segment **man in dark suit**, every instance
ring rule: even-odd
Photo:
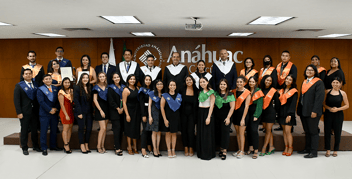
[[[16,84],[14,92],[14,102],[16,110],[17,116],[20,120],[21,128],[20,140],[22,149],[24,155],[29,155],[28,148],[28,129],[31,128],[31,138],[33,146],[33,150],[38,152],[42,152],[39,146],[38,141],[38,135],[37,130],[39,118],[38,120],[38,105],[36,98],[37,84],[32,82],[32,77],[33,75],[31,69],[24,69],[22,75],[24,80]]]
[[[103,52],[101,55],[102,63],[102,65],[100,65],[96,66],[95,71],[97,75],[97,77],[100,72],[103,72],[107,74],[107,81],[109,85],[113,83],[112,78],[112,74],[116,71],[116,67],[115,66],[108,63],[109,61],[109,54],[107,52]]]
[[[72,67],[72,64],[70,60],[63,58],[64,52],[64,51],[63,47],[57,47],[55,53],[57,57],[56,58],[56,59],[59,63],[60,67]],[[50,69],[51,69],[52,63],[52,59],[51,61],[49,61],[47,70],[48,74]]]
[[[25,65],[22,66],[21,72],[20,81],[23,81],[24,79],[22,74],[25,69],[31,69],[33,74],[33,81],[37,83],[40,86],[42,83],[43,77],[45,74],[44,69],[42,65],[36,63],[36,52],[32,51],[29,51],[27,54],[27,58],[29,61],[29,63]]]
[[[133,61],[132,60],[132,50],[128,49],[124,51],[123,56],[125,60],[125,61],[120,62],[118,66],[116,67],[116,71],[119,75],[121,79],[121,84],[126,85],[127,81],[126,83],[127,78],[130,74],[134,74],[136,78],[136,84],[138,84],[138,83],[141,78],[140,66],[137,62]]]
[[[40,107],[39,110],[40,122],[41,126],[40,139],[41,147],[43,151],[43,155],[45,156],[48,154],[47,151],[47,132],[50,124],[50,150],[54,150],[59,151],[63,149],[58,148],[56,144],[57,142],[57,134],[58,116],[59,108],[60,106],[58,100],[58,91],[59,91],[58,87],[53,86],[52,84],[52,80],[51,75],[48,74],[44,76],[43,81],[44,85],[40,86],[38,90],[37,91],[37,99],[39,103]]]
[[[170,80],[175,80],[176,84],[176,90],[179,92],[183,91],[184,87],[185,88],[184,84],[186,76],[189,75],[188,71],[187,66],[184,65],[180,63],[180,54],[177,52],[173,52],[171,58],[173,63],[165,67],[163,80],[165,89],[168,88],[168,84]]]
[[[229,88],[231,90],[236,88],[237,73],[236,66],[234,62],[228,60],[228,55],[229,55],[226,49],[221,49],[220,52],[220,59],[219,61],[215,61],[212,68],[212,72],[213,82],[212,87],[216,92],[218,89],[220,80],[224,78],[227,79]]]

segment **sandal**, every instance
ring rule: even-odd
[[[254,150],[250,150],[246,152],[245,155],[247,155],[254,154]]]
[[[235,156],[233,157],[237,157],[238,153],[239,155],[240,150],[239,150],[231,155]]]
[[[173,158],[171,151],[172,150],[168,150],[168,158]]]
[[[173,153],[174,153],[173,158],[177,157],[176,156],[175,149],[172,149]]]
[[[267,154],[260,152],[259,156],[265,156]]]
[[[292,152],[288,152],[287,151],[286,156],[291,156],[293,152],[293,148],[294,147],[290,147],[289,146],[289,150],[291,148],[292,150]]]
[[[275,148],[269,152],[266,153],[266,155],[269,155],[274,154],[276,149]]]
[[[239,159],[243,158],[244,154],[243,153],[242,155],[243,151],[241,151],[237,154],[236,158]]]
[[[221,160],[226,160],[226,153],[222,153],[221,158]]]
[[[149,158],[148,154],[144,155],[142,153],[142,157],[145,158]]]
[[[135,148],[133,149],[134,153],[135,154],[139,154],[139,151],[138,153],[137,148]]]
[[[119,149],[119,151],[115,150],[115,154],[118,156],[123,156],[123,151]]]
[[[104,154],[104,152],[103,151],[99,151],[102,150],[102,148],[99,148],[97,147],[97,152],[101,154]],[[101,149],[99,150],[99,149]],[[87,153],[88,153],[88,152]]]
[[[326,153],[325,155],[326,157],[330,157],[330,153]]]
[[[337,153],[333,153],[332,155],[333,157],[337,157],[338,156]]]
[[[286,149],[287,147],[288,149],[288,145],[285,145],[285,149],[283,153],[282,154],[282,155],[286,155],[286,151],[285,153]]]
[[[189,148],[189,156],[192,157],[194,155],[193,148]]]
[[[252,159],[257,159],[258,157],[258,153],[257,152],[253,154]]]
[[[128,154],[133,155],[134,155],[134,152],[133,154],[132,149],[126,149],[128,150]]]

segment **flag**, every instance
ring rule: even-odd
[[[113,40],[111,37],[110,42],[111,40],[110,44],[109,57],[109,64],[116,66],[116,62],[115,57],[113,44]]]
[[[122,61],[126,61],[125,60],[123,56],[126,49],[127,51],[126,45],[124,40],[122,55],[123,53],[122,57]],[[131,55],[132,55],[132,54],[131,53]]]

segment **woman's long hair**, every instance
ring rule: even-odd
[[[254,95],[254,93],[257,88],[258,85],[258,79],[255,76],[252,76],[248,79],[248,85],[250,80],[252,79],[256,82],[256,85],[254,86],[254,90],[253,93],[251,94],[252,97]],[[251,88],[249,87],[249,88]],[[250,90],[250,89],[249,90]]]
[[[82,73],[79,80],[78,85],[80,89],[80,96],[84,96],[83,95],[85,92],[84,85],[82,81],[83,77],[86,76],[88,77],[88,81],[86,85],[87,89],[87,100],[90,100],[91,96],[91,88],[89,76],[87,73]]]
[[[81,67],[83,71],[83,65],[82,61],[84,57],[87,57],[88,61],[88,67],[87,68],[89,72],[91,64],[91,60],[89,56],[90,55],[86,55],[86,54],[82,56],[80,61],[81,63]]]
[[[99,78],[100,74],[104,74],[105,78],[105,81],[103,82],[105,87],[107,87],[108,86],[107,81],[107,76],[105,72],[99,72],[97,76],[98,78],[98,82],[96,84],[100,83],[100,82]]]
[[[163,89],[161,89],[161,92],[162,94],[165,88],[165,86],[162,80],[158,79],[157,80],[156,79],[153,87],[154,93],[155,96],[159,96],[157,87],[157,83],[162,82],[163,84]]]
[[[225,82],[227,86],[225,90],[225,96],[222,98],[226,100],[228,95],[229,95],[229,87],[228,82],[226,78],[222,78],[219,82],[219,86],[218,91],[219,95],[221,95],[221,91],[220,86],[221,82]]]
[[[207,90],[210,90],[211,88],[211,86],[208,79],[205,77],[201,77],[199,80],[200,83],[201,79],[203,79],[208,82],[207,87],[206,85]],[[200,85],[199,84],[199,86],[200,86]]]
[[[133,77],[135,77],[135,81],[136,81],[134,85],[135,88],[137,86],[137,82],[136,77],[134,74],[130,74],[130,76],[129,74],[126,80],[126,87],[129,87],[129,80]]]
[[[68,89],[72,89],[72,82],[71,84],[70,78],[66,77],[62,80],[61,88],[66,94],[66,90],[64,86],[64,82],[67,80],[69,80],[70,81],[70,85]]]
[[[142,87],[147,88],[148,88],[146,84],[145,83],[146,78],[149,77],[151,81],[151,84],[149,85],[149,89],[152,89],[152,85],[151,87],[152,83],[152,77],[149,75],[145,75],[144,79],[143,80]]]
[[[53,74],[54,70],[52,66],[53,66],[53,62],[55,62],[60,66],[59,62],[55,59],[53,60],[52,60],[48,63],[50,63],[49,67],[51,68],[48,69],[48,73],[49,73]],[[58,73],[61,74],[60,69],[60,68],[59,66]]]
[[[262,79],[260,83],[260,87],[263,89],[271,89],[273,86],[273,78],[272,81],[271,85],[267,88],[266,87],[265,83],[266,79],[270,77],[271,78],[272,78],[271,75],[265,75]]]
[[[296,80],[292,74],[290,74],[285,78],[290,77],[293,79],[291,85],[290,89],[295,88],[297,88]],[[285,89],[287,86],[285,82],[283,85],[283,88],[281,89]]]

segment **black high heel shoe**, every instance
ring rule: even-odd
[[[64,153],[69,154],[73,153],[72,152],[72,150],[71,149],[66,151],[66,150],[67,149],[63,148],[64,149]],[[64,144],[64,146],[68,146],[70,144]]]
[[[115,154],[119,156],[123,156],[123,151],[121,150],[117,152],[115,149]]]
[[[83,154],[88,154],[88,152],[87,151],[83,152],[82,149],[80,149]]]

